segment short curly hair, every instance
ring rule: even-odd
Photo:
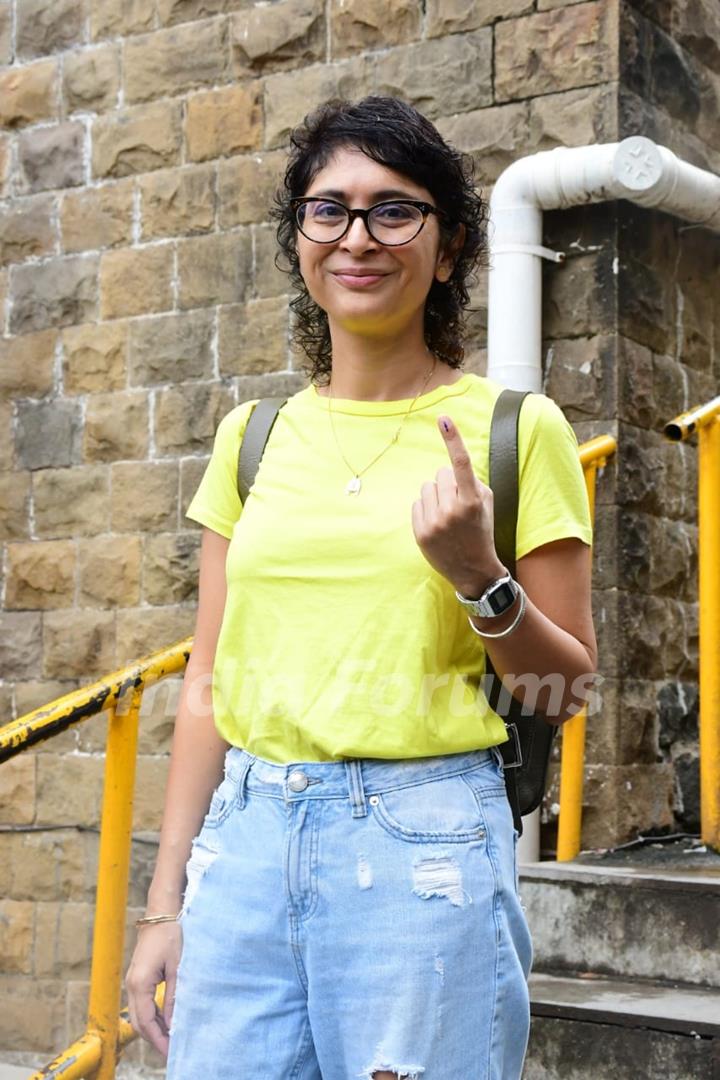
[[[454,368],[461,367],[464,357],[464,310],[469,302],[469,286],[475,282],[474,271],[487,260],[486,232],[487,206],[474,184],[474,163],[471,157],[455,149],[443,139],[433,124],[412,106],[395,97],[369,95],[356,103],[334,97],[316,108],[291,132],[289,159],[281,186],[276,190],[269,217],[277,222],[277,238],[280,250],[275,257],[275,267],[289,274],[296,293],[289,303],[293,313],[292,342],[303,350],[310,363],[301,365],[315,383],[327,385],[331,372],[331,342],[327,313],[312,299],[301,276],[296,245],[297,226],[289,203],[292,198],[304,195],[315,177],[338,148],[355,147],[375,161],[426,188],[448,218],[439,218],[441,241],[447,246],[461,222],[465,227],[465,242],[457,255],[451,277],[445,282],[433,281],[425,303],[424,330],[427,348]],[[279,261],[284,254],[287,266]]]

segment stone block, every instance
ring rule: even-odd
[[[545,366],[543,391],[561,406],[568,420],[573,421],[595,416],[604,417],[613,415],[615,400],[614,388],[616,368],[616,344],[613,334],[586,338],[558,339],[549,344]]]
[[[697,549],[697,527],[682,521],[653,518],[650,539],[651,567],[648,588],[653,594],[673,597],[691,603],[695,601],[697,593],[698,554]]]
[[[0,992],[4,1005],[0,1025],[0,1039],[6,1053],[22,1052],[25,1056],[31,1052],[36,1062],[38,1053],[48,1057],[57,1052],[57,1047],[67,1045],[65,1018],[65,985],[59,980],[32,980],[25,976],[1,974],[0,979]]]
[[[92,40],[109,37],[122,37],[126,35],[139,33],[151,29],[154,24],[154,5],[148,4],[146,0],[92,0],[90,7],[90,34]]]
[[[17,5],[16,22],[16,45],[17,55],[23,59],[39,56],[66,49],[83,42],[85,23],[87,14],[84,0],[23,0]]]
[[[275,148],[286,144],[291,130],[317,105],[332,97],[355,99],[375,91],[372,63],[363,55],[331,65],[315,65],[289,72],[279,72],[266,77],[264,102],[265,116],[265,148]]]
[[[51,196],[41,195],[16,200],[0,211],[0,266],[20,262],[33,257],[47,255],[54,251],[56,235],[53,219],[53,200]]]
[[[174,255],[171,244],[160,243],[136,248],[122,249],[105,253],[100,259],[100,317],[106,319],[132,315],[138,315],[165,310],[173,307],[173,288],[172,284]]]
[[[61,327],[95,320],[97,312],[97,283],[98,259],[94,256],[72,256],[50,259],[40,264],[18,266],[13,272],[11,290],[10,333],[15,334],[26,334],[32,331],[46,329],[52,326]]]
[[[12,67],[0,73],[0,126],[11,128],[33,123],[52,120],[57,117],[57,105],[56,90],[58,74],[58,60],[48,59],[20,67]]]
[[[154,420],[155,424],[154,440],[159,454],[176,455],[211,449],[219,420],[235,405],[230,391],[218,383],[188,384],[157,391]]]
[[[95,827],[99,824],[102,801],[104,762],[103,756],[45,754],[38,758],[38,801],[37,824],[78,824]],[[111,615],[103,613],[102,619],[110,619]]]
[[[33,474],[33,489],[35,512],[36,534],[42,538],[56,538],[97,535],[108,530],[110,506],[108,469],[101,465],[42,470]]]
[[[157,31],[126,40],[123,57],[125,101],[132,103],[178,94],[203,86],[210,86],[226,80],[229,74],[229,58],[226,21],[220,18],[194,22],[190,24]]]
[[[644,426],[662,430],[665,424],[683,411],[687,390],[688,370],[672,356],[651,354],[651,371],[653,403],[652,421]],[[638,345],[629,355],[636,358],[638,349],[643,347]],[[626,379],[630,382],[630,375],[626,372]],[[633,384],[638,381],[636,377],[631,380]],[[628,390],[633,388],[629,385]]]
[[[78,545],[79,581],[78,605],[82,607],[129,607],[139,604],[140,594],[141,539],[133,536],[112,537],[104,536],[80,541]]]
[[[255,255],[254,266],[254,293],[257,298],[264,298],[285,296],[293,291],[288,274],[278,269],[275,263],[275,257],[279,250],[274,226],[257,225],[253,227]]]
[[[178,466],[176,462],[156,463],[117,463],[112,466],[112,531],[117,532],[153,532],[178,528]]]
[[[16,715],[21,716],[68,694],[77,688],[77,680],[47,680],[33,679],[16,684]],[[77,741],[75,737],[77,728],[73,726],[64,733],[56,735],[49,740],[36,745],[33,749],[33,754],[48,752],[70,752],[76,747]]]
[[[134,609],[126,609],[117,612],[118,657],[120,664],[128,664],[143,656],[176,643],[193,633],[196,611],[193,605],[176,605],[160,607],[142,607]]]
[[[16,540],[26,538],[29,534],[29,528],[30,474],[17,472],[0,472],[0,537],[4,540]]]
[[[118,45],[110,44],[65,55],[63,66],[63,92],[67,110],[71,113],[76,111],[93,112],[102,112],[114,108],[117,104],[120,85],[120,53]]]
[[[189,530],[200,531],[202,527],[191,519],[185,517],[185,513],[199,485],[209,460],[205,455],[197,457],[186,457],[181,460],[180,467],[180,513],[182,526]]]
[[[281,185],[286,159],[285,152],[277,151],[267,153],[242,155],[219,161],[218,166],[218,185],[219,225],[222,230],[245,224],[266,221],[275,190]]]
[[[9,471],[16,468],[14,454],[13,431],[13,410],[11,402],[2,402],[0,406],[0,471]]]
[[[408,43],[420,38],[422,14],[420,7],[412,0],[333,0],[330,10],[330,37],[332,58],[352,56],[359,52]],[[462,29],[475,29],[479,24],[463,26]],[[477,7],[466,0],[464,7]]]
[[[699,695],[697,684],[674,679],[660,683],[656,689],[656,704],[659,726],[659,746],[662,751],[670,751],[675,746],[697,744],[699,735],[698,729]]]
[[[545,94],[530,101],[530,128],[528,146],[535,152],[551,149],[559,145],[574,147],[614,141],[617,137],[616,88],[613,84]]]
[[[280,0],[268,8],[248,7],[231,18],[231,39],[233,54],[233,74],[241,79],[254,71],[258,73],[282,68],[304,66],[326,60],[326,36],[323,0]]]
[[[212,311],[200,309],[187,313],[135,319],[130,324],[129,348],[130,378],[131,385],[144,386],[183,382],[193,379],[210,379],[213,373],[213,349],[214,317]]]
[[[149,445],[149,406],[148,395],[140,390],[92,395],[87,401],[83,450],[84,460],[89,462],[143,459],[147,456]]]
[[[615,303],[617,283],[613,270],[613,250],[609,247],[599,252],[570,257],[561,267],[552,266],[543,269],[543,334],[546,339],[571,338],[580,335],[590,336],[613,332],[615,320]]]
[[[226,0],[157,0],[157,11],[160,25],[169,26],[184,22],[192,21],[220,13],[238,6],[247,6],[253,0],[236,0],[230,3]]]
[[[163,798],[166,786],[169,763],[169,757],[143,757],[138,758],[136,795],[133,816],[133,828],[140,830],[159,830],[162,823]]]
[[[0,952],[3,974],[30,974],[32,970],[32,957],[34,929],[35,904],[31,901],[19,901],[0,899]]]
[[[15,437],[17,460],[23,469],[38,469],[80,464],[80,443],[82,424],[82,413],[79,401],[57,399],[20,401],[17,406]]]
[[[29,824],[33,822],[35,810],[35,755],[25,752],[3,763],[3,767],[0,771],[0,821],[4,825],[16,825]],[[3,890],[4,895],[8,894]]]
[[[168,753],[171,749],[175,720],[180,702],[183,680],[181,675],[162,679],[146,689],[143,696],[140,714],[140,725],[138,745],[138,752],[142,755],[147,754]],[[141,903],[145,899],[144,894]]]
[[[94,178],[125,176],[179,164],[182,138],[181,129],[181,104],[173,101],[161,101],[114,112],[94,119],[92,127],[92,169]]]
[[[426,11],[426,34],[428,38],[470,31],[495,22],[499,19],[509,19],[533,11],[533,0],[427,0]]]
[[[642,764],[622,766],[588,765],[585,771],[581,846],[583,850],[619,844],[636,838],[639,832],[668,829],[673,825],[673,770],[669,764]]]
[[[188,158],[194,161],[202,161],[255,148],[260,145],[262,136],[262,85],[257,79],[247,84],[241,84],[192,95],[188,97],[185,125],[185,136]]]
[[[131,243],[133,230],[133,194],[131,182],[127,181],[74,192],[68,192],[63,196],[60,214],[60,223],[63,249],[67,252],[75,252],[108,248]]]
[[[501,22],[495,28],[495,95],[497,101],[513,100],[611,81],[618,78],[618,62],[616,45],[618,18],[616,4],[595,0]]]
[[[62,334],[63,366],[63,383],[65,392],[69,394],[79,394],[123,388],[126,384],[126,360],[128,329],[126,322],[119,321],[108,323],[93,323],[65,329]]]
[[[175,604],[195,600],[199,565],[199,544],[197,535],[191,532],[164,534],[147,537],[143,561],[143,601],[153,605]]]
[[[0,198],[6,198],[10,193],[11,159],[11,139],[9,135],[0,135]]]
[[[12,62],[13,56],[12,29],[12,16],[10,4],[10,0],[3,0],[0,3],[0,65],[8,65]]]
[[[141,178],[138,182],[141,198],[141,235],[143,239],[148,239],[208,232],[213,229],[215,221],[215,169],[211,166],[191,167],[159,171]]]
[[[492,183],[518,156],[519,150],[529,144],[528,122],[529,106],[527,102],[523,102],[472,110],[437,119],[436,125],[440,133],[451,145],[473,157],[478,181],[485,184]]]
[[[15,679],[32,678],[40,672],[42,660],[42,641],[41,614],[33,612],[0,612],[0,668],[3,672],[3,679]]]
[[[236,302],[243,299],[252,270],[252,254],[250,236],[246,230],[234,233],[192,238],[179,241],[177,247],[179,286],[179,306],[184,309]]]
[[[252,300],[245,304],[223,306],[219,309],[218,340],[219,369],[222,375],[251,374],[285,370],[287,366],[288,336],[288,310],[286,297],[275,297],[266,299]]]
[[[655,684],[650,680],[622,680],[607,678],[602,683],[599,692],[602,707],[588,717],[586,728],[586,746],[585,759],[588,764],[619,765],[628,765],[636,763],[656,763],[661,759],[658,750],[658,731],[655,696]]]
[[[80,185],[84,180],[83,150],[85,135],[84,125],[76,121],[70,121],[50,127],[33,128],[19,134],[17,151],[19,170],[17,184],[19,194]]]
[[[74,541],[33,541],[7,545],[7,574],[5,604],[7,609],[52,609],[72,605],[75,590],[76,554]]]
[[[115,612],[73,608],[46,612],[43,618],[43,675],[51,677],[77,677],[90,681],[112,671],[115,666]],[[48,820],[41,816],[41,804],[44,796],[38,795],[38,820]],[[43,787],[42,766],[39,766],[39,788]],[[43,755],[38,761],[43,761],[51,755]],[[98,814],[98,805],[93,807],[93,813]]]
[[[89,978],[92,958],[92,937],[94,908],[92,904],[65,902],[59,905],[54,955],[53,974],[66,979]]]
[[[492,103],[492,29],[485,28],[465,34],[395,48],[378,54],[375,63],[375,93],[401,97],[430,117],[442,116],[484,107]]]

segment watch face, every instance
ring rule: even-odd
[[[510,583],[504,583],[494,589],[488,598],[488,602],[494,613],[498,615],[507,610],[512,604],[516,595],[512,588]]]

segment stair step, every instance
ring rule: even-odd
[[[581,971],[616,978],[632,978],[662,982],[671,977],[675,982],[691,986],[717,988],[720,984],[720,867],[654,868],[644,865],[602,866],[578,862],[540,862],[520,864],[520,894],[533,938],[535,972],[570,973]]]
[[[532,1015],[615,1024],[630,1027],[643,1027],[693,1036],[720,1037],[720,991],[683,986],[642,983],[636,981],[583,976],[577,977],[560,976],[532,972],[529,981]]]

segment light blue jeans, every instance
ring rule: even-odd
[[[183,939],[167,1067],[167,1080],[331,1080],[368,1079],[380,1069],[423,1080],[520,1080],[530,1027],[528,984],[533,952],[529,929],[518,896],[516,834],[505,790],[501,754],[494,748],[428,758],[274,764],[232,747],[226,755],[225,776],[213,795],[202,829],[193,842],[181,915]]]

